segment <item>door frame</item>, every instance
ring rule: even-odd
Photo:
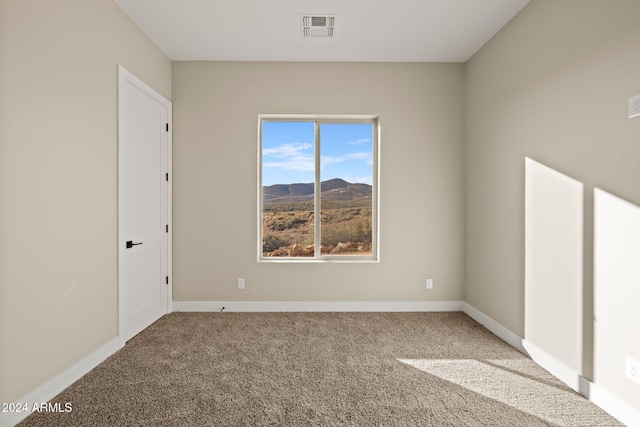
[[[120,173],[120,149],[121,131],[120,126],[122,110],[121,106],[122,92],[126,81],[167,107],[168,114],[167,119],[169,128],[167,134],[167,171],[168,175],[167,194],[167,222],[168,226],[167,245],[167,273],[168,277],[167,292],[167,313],[172,313],[172,287],[173,283],[172,260],[172,236],[173,232],[172,215],[172,184],[173,180],[172,167],[172,134],[173,130],[172,115],[172,105],[170,101],[118,63],[118,86],[117,90],[118,100],[118,115],[117,119],[118,147],[117,177],[118,198],[117,202],[118,210],[117,232],[118,272],[118,332],[119,348],[123,348],[126,343],[123,337],[122,332],[125,317],[123,298],[125,294],[123,290],[123,281],[121,266],[121,256],[123,248],[120,247],[120,224],[122,212],[121,210],[120,195],[121,178]]]

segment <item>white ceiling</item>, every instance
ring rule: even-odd
[[[462,62],[466,61],[530,1],[527,0],[346,0],[114,0],[122,9],[171,60],[280,61]],[[336,15],[335,38],[302,39],[299,16],[304,13]]]

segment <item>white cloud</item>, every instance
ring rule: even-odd
[[[263,157],[269,157],[284,158],[302,155],[306,155],[303,151],[313,148],[313,144],[307,143],[295,143],[291,144],[283,144],[279,146],[270,148],[263,148]]]
[[[263,149],[263,168],[276,168],[285,170],[302,171],[313,171],[315,166],[313,153],[305,153],[305,150],[309,150],[313,148],[313,144],[307,143],[295,143],[291,144],[285,144],[275,147]],[[267,157],[278,159],[274,161],[265,161]]]
[[[359,152],[355,153],[351,153],[340,156],[321,156],[321,165],[327,165],[346,162],[346,161],[357,160],[369,160],[371,156],[371,153],[365,152]]]
[[[297,159],[291,159],[286,161],[276,162],[263,162],[263,168],[276,168],[285,170],[298,171],[314,171],[314,164],[313,159],[299,158]]]

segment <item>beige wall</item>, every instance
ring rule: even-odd
[[[171,63],[111,0],[0,0],[0,359],[0,402],[14,402],[73,365],[117,335],[117,62],[121,64],[166,96],[171,97]]]
[[[279,63],[173,62],[174,135],[174,301],[181,301],[388,301],[461,300],[463,293],[463,224],[464,220],[463,169],[463,64]],[[381,120],[380,263],[275,264],[257,263],[257,118],[259,113],[378,114]],[[436,279],[433,291],[424,290],[427,276]],[[238,276],[246,278],[246,290],[235,289]]]
[[[534,0],[467,63],[465,82],[466,181],[465,300],[519,335],[524,337],[525,217],[525,156],[584,184],[584,244],[583,359],[584,374],[629,403],[640,408],[640,387],[624,377],[624,358],[626,354],[638,360],[637,329],[629,326],[639,324],[638,310],[610,304],[603,306],[597,317],[598,341],[594,349],[593,225],[594,188],[599,187],[637,206],[640,202],[640,119],[627,119],[628,97],[640,93],[640,27],[636,22],[640,12],[640,2],[633,0]],[[554,326],[575,315],[569,307],[564,311],[554,303],[555,294],[549,291],[540,303],[556,309],[539,309],[546,317],[528,327],[541,335],[554,336],[558,330]],[[564,363],[563,337],[556,335],[556,343],[541,343],[544,350]],[[637,283],[617,298],[640,301],[640,288]],[[602,351],[611,342],[617,343],[614,351]]]

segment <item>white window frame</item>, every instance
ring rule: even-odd
[[[258,114],[258,148],[257,171],[258,181],[257,202],[258,209],[257,222],[257,256],[258,262],[276,263],[325,262],[369,263],[374,262],[379,262],[379,192],[380,162],[379,158],[380,146],[380,117],[376,115],[321,115],[299,114]],[[318,189],[320,185],[320,147],[319,140],[320,124],[334,124],[369,123],[373,124],[373,139],[372,143],[373,159],[372,207],[372,255],[324,255],[320,253],[321,240],[319,223],[314,222],[314,237],[315,257],[264,257],[262,252],[263,244],[263,219],[262,152],[262,123],[266,121],[306,122],[315,121],[314,145],[315,155],[315,188]],[[320,218],[320,191],[314,191],[314,218]]]

